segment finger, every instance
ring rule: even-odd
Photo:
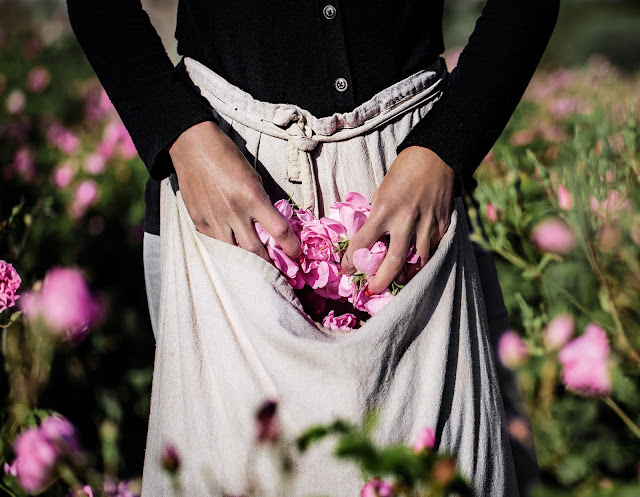
[[[240,247],[261,257],[271,264],[271,261],[263,245],[258,237],[254,227],[249,225],[241,225],[234,229],[234,235]]]
[[[385,234],[380,224],[375,219],[370,217],[362,226],[350,241],[346,251],[341,261],[341,268],[348,274],[352,274],[355,272],[355,268],[353,264],[353,254],[357,249],[364,248],[370,249],[380,237]]]
[[[278,244],[291,259],[297,260],[302,253],[302,248],[299,240],[295,234],[289,223],[280,213],[276,208],[269,204],[260,215],[255,217],[255,220],[261,223],[265,230],[275,239]]]
[[[416,236],[416,252],[418,256],[418,260],[417,263],[408,265],[407,278],[409,280],[415,276],[419,270],[425,266],[429,259],[430,241],[432,239],[430,224],[423,223],[418,226]]]
[[[411,241],[412,233],[407,231],[403,232],[392,232],[388,251],[383,261],[373,279],[369,282],[368,289],[371,293],[377,294],[385,290],[402,270],[406,259],[406,255]]]

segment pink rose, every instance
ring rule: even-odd
[[[334,316],[334,312],[332,309],[327,316],[323,320],[323,326],[332,330],[338,330],[351,331],[357,324],[357,319],[355,315],[349,313],[343,314],[339,316]]]
[[[611,393],[612,387],[608,365],[609,353],[609,344],[604,330],[594,323],[590,323],[581,336],[574,339],[564,346],[558,356],[563,368],[562,374],[563,382],[568,389],[586,396],[606,396]]]
[[[557,194],[558,204],[561,209],[567,211],[573,209],[573,196],[565,186],[559,184]]]
[[[328,275],[327,283],[322,287],[315,289],[315,293],[322,297],[334,300],[340,300],[346,295],[342,295],[340,291],[340,287],[343,281],[348,282],[349,276],[343,273],[340,267],[335,263],[331,261],[327,261]]]
[[[73,489],[69,491],[66,497],[94,497],[93,491],[89,485],[85,485],[81,488]]]
[[[86,336],[90,328],[102,317],[103,309],[102,303],[90,293],[85,278],[79,270],[72,268],[54,267],[46,274],[39,293],[29,293],[24,306],[26,314],[29,319],[42,318],[52,331],[74,344],[81,342]]]
[[[33,67],[29,72],[27,76],[27,87],[31,92],[36,93],[41,93],[49,84],[51,79],[51,75],[47,69],[43,67]]]
[[[391,497],[393,494],[393,488],[391,484],[379,478],[374,478],[368,482],[364,485],[361,491],[361,497]]]
[[[513,369],[522,365],[527,361],[529,354],[527,346],[517,334],[513,330],[508,330],[501,335],[498,345],[498,355],[501,362],[505,367]]]
[[[425,450],[430,450],[434,448],[435,444],[435,433],[432,427],[424,427],[420,432],[414,442],[413,447],[413,452],[417,454],[421,453]]]
[[[73,177],[75,173],[73,166],[69,163],[62,163],[55,168],[52,175],[52,181],[54,185],[58,188],[66,188],[70,184]]]
[[[6,462],[4,462],[4,474],[12,476],[17,477],[17,468],[16,461],[15,459],[11,465],[10,465]]]
[[[21,297],[17,293],[21,283],[21,278],[11,263],[9,263],[3,260],[0,260],[0,313],[7,309],[16,305],[16,301]]]
[[[84,165],[85,170],[91,174],[96,175],[100,174],[104,171],[106,162],[105,158],[101,154],[93,153],[88,156],[85,160]]]
[[[106,477],[103,485],[105,497],[139,497],[141,496],[129,488],[130,483],[126,480],[123,480],[118,483],[118,482],[110,477]]]
[[[75,219],[77,219],[84,215],[89,208],[97,203],[99,198],[99,186],[93,179],[85,179],[78,184],[75,189],[72,203],[70,208],[71,216]]]
[[[596,213],[601,220],[608,220],[614,224],[617,220],[619,214],[623,212],[631,212],[632,208],[629,199],[619,192],[611,189],[607,191],[607,197],[600,203],[593,195],[589,198],[591,210]]]
[[[300,239],[303,252],[307,259],[325,261],[331,260],[335,262],[340,262],[340,257],[337,250],[338,248],[338,242],[346,232],[345,227],[337,221],[330,218],[325,217],[320,219],[305,223],[300,232]]]
[[[573,335],[575,324],[574,318],[569,314],[560,314],[552,319],[544,331],[544,340],[547,346],[551,349],[560,349],[571,337]]]
[[[353,264],[357,271],[364,273],[368,279],[372,278],[376,273],[387,253],[387,247],[385,243],[381,241],[377,241],[371,248],[372,249],[362,248],[353,252]]]
[[[32,493],[36,493],[46,487],[53,480],[55,464],[59,456],[58,452],[52,443],[46,439],[37,427],[31,427],[21,433],[16,440],[14,448],[16,455],[15,465],[18,480],[22,488],[26,491]]]
[[[347,195],[348,199],[355,200],[355,203],[345,202],[336,202],[329,208],[329,217],[341,223],[344,227],[346,231],[345,238],[349,240],[357,233],[367,219],[370,208],[368,203],[360,194],[352,193]]]
[[[327,261],[304,259],[299,267],[302,269],[302,276],[306,284],[314,289],[325,288],[332,273],[332,268]]]
[[[564,254],[569,253],[573,248],[575,244],[575,237],[570,227],[560,220],[551,218],[538,223],[534,228],[531,235],[533,243],[540,250],[553,253]]]
[[[486,206],[485,204],[486,210],[486,215],[488,220],[492,223],[496,222],[498,218],[497,214],[497,210],[493,203],[489,202],[487,202]]]
[[[394,296],[388,289],[379,294],[375,294],[366,297],[366,301],[364,303],[364,307],[366,311],[372,316],[376,314],[385,306],[389,303]]]
[[[78,439],[76,431],[74,427],[65,417],[58,415],[49,415],[42,423],[39,428],[41,433],[56,449],[61,454],[76,455],[81,453],[82,449]]]
[[[109,123],[104,130],[102,140],[98,147],[97,152],[106,159],[111,158],[114,154],[118,154],[123,158],[128,159],[136,157],[137,151],[125,126],[120,120],[116,120]]]
[[[48,128],[46,134],[48,142],[52,145],[57,147],[63,152],[67,154],[72,154],[77,150],[80,145],[80,141],[77,135],[58,122],[53,122]]]

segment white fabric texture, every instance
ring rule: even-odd
[[[276,268],[254,254],[197,232],[180,194],[166,178],[161,186],[162,283],[148,434],[143,475],[142,497],[229,495],[292,496],[358,496],[364,482],[354,464],[333,458],[333,439],[324,440],[296,459],[293,476],[286,487],[280,485],[272,457],[254,441],[256,409],[267,399],[277,400],[282,435],[291,439],[313,424],[330,422],[339,417],[357,423],[369,407],[378,407],[380,415],[375,437],[379,443],[412,442],[423,426],[435,427],[438,448],[452,452],[479,496],[519,497],[499,387],[488,336],[487,318],[461,197],[456,199],[450,225],[431,260],[392,301],[360,328],[347,333],[327,330],[306,315],[294,292]],[[291,195],[298,204],[323,215],[334,201],[343,199],[347,192],[356,191],[370,199],[396,155],[395,148],[440,96],[441,72],[422,70],[384,90],[351,112],[318,118],[294,105],[259,102],[197,61],[185,57],[187,71],[210,103],[219,124],[257,168],[273,201]],[[182,456],[181,488],[176,492],[160,464],[163,445],[174,442]]]

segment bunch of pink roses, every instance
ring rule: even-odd
[[[392,286],[379,294],[367,292],[368,285],[383,261],[388,249],[386,240],[380,239],[370,248],[360,248],[353,253],[353,264],[357,271],[350,276],[341,267],[341,261],[350,241],[369,217],[372,205],[361,195],[352,191],[346,195],[344,202],[336,202],[329,208],[329,215],[318,219],[311,212],[301,209],[294,209],[287,200],[279,200],[274,205],[288,222],[299,239],[302,247],[302,254],[297,261],[290,258],[260,223],[256,223],[257,233],[274,265],[280,270],[294,289],[308,290],[303,299],[310,306],[311,314],[320,314],[334,303],[350,302],[355,309],[373,316],[388,303],[402,286],[394,282]],[[351,330],[359,323],[354,313],[336,314],[336,308],[330,308],[322,321],[324,326],[331,329]],[[406,262],[412,264],[419,260],[413,246],[407,252]]]

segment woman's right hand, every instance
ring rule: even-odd
[[[292,259],[297,259],[301,253],[300,243],[289,224],[273,205],[263,187],[262,179],[229,137],[213,122],[205,121],[191,127],[182,133],[168,148],[176,172],[181,193],[191,219],[199,232],[222,241],[239,246],[262,257],[271,262],[255,230],[254,221],[258,221]]]

